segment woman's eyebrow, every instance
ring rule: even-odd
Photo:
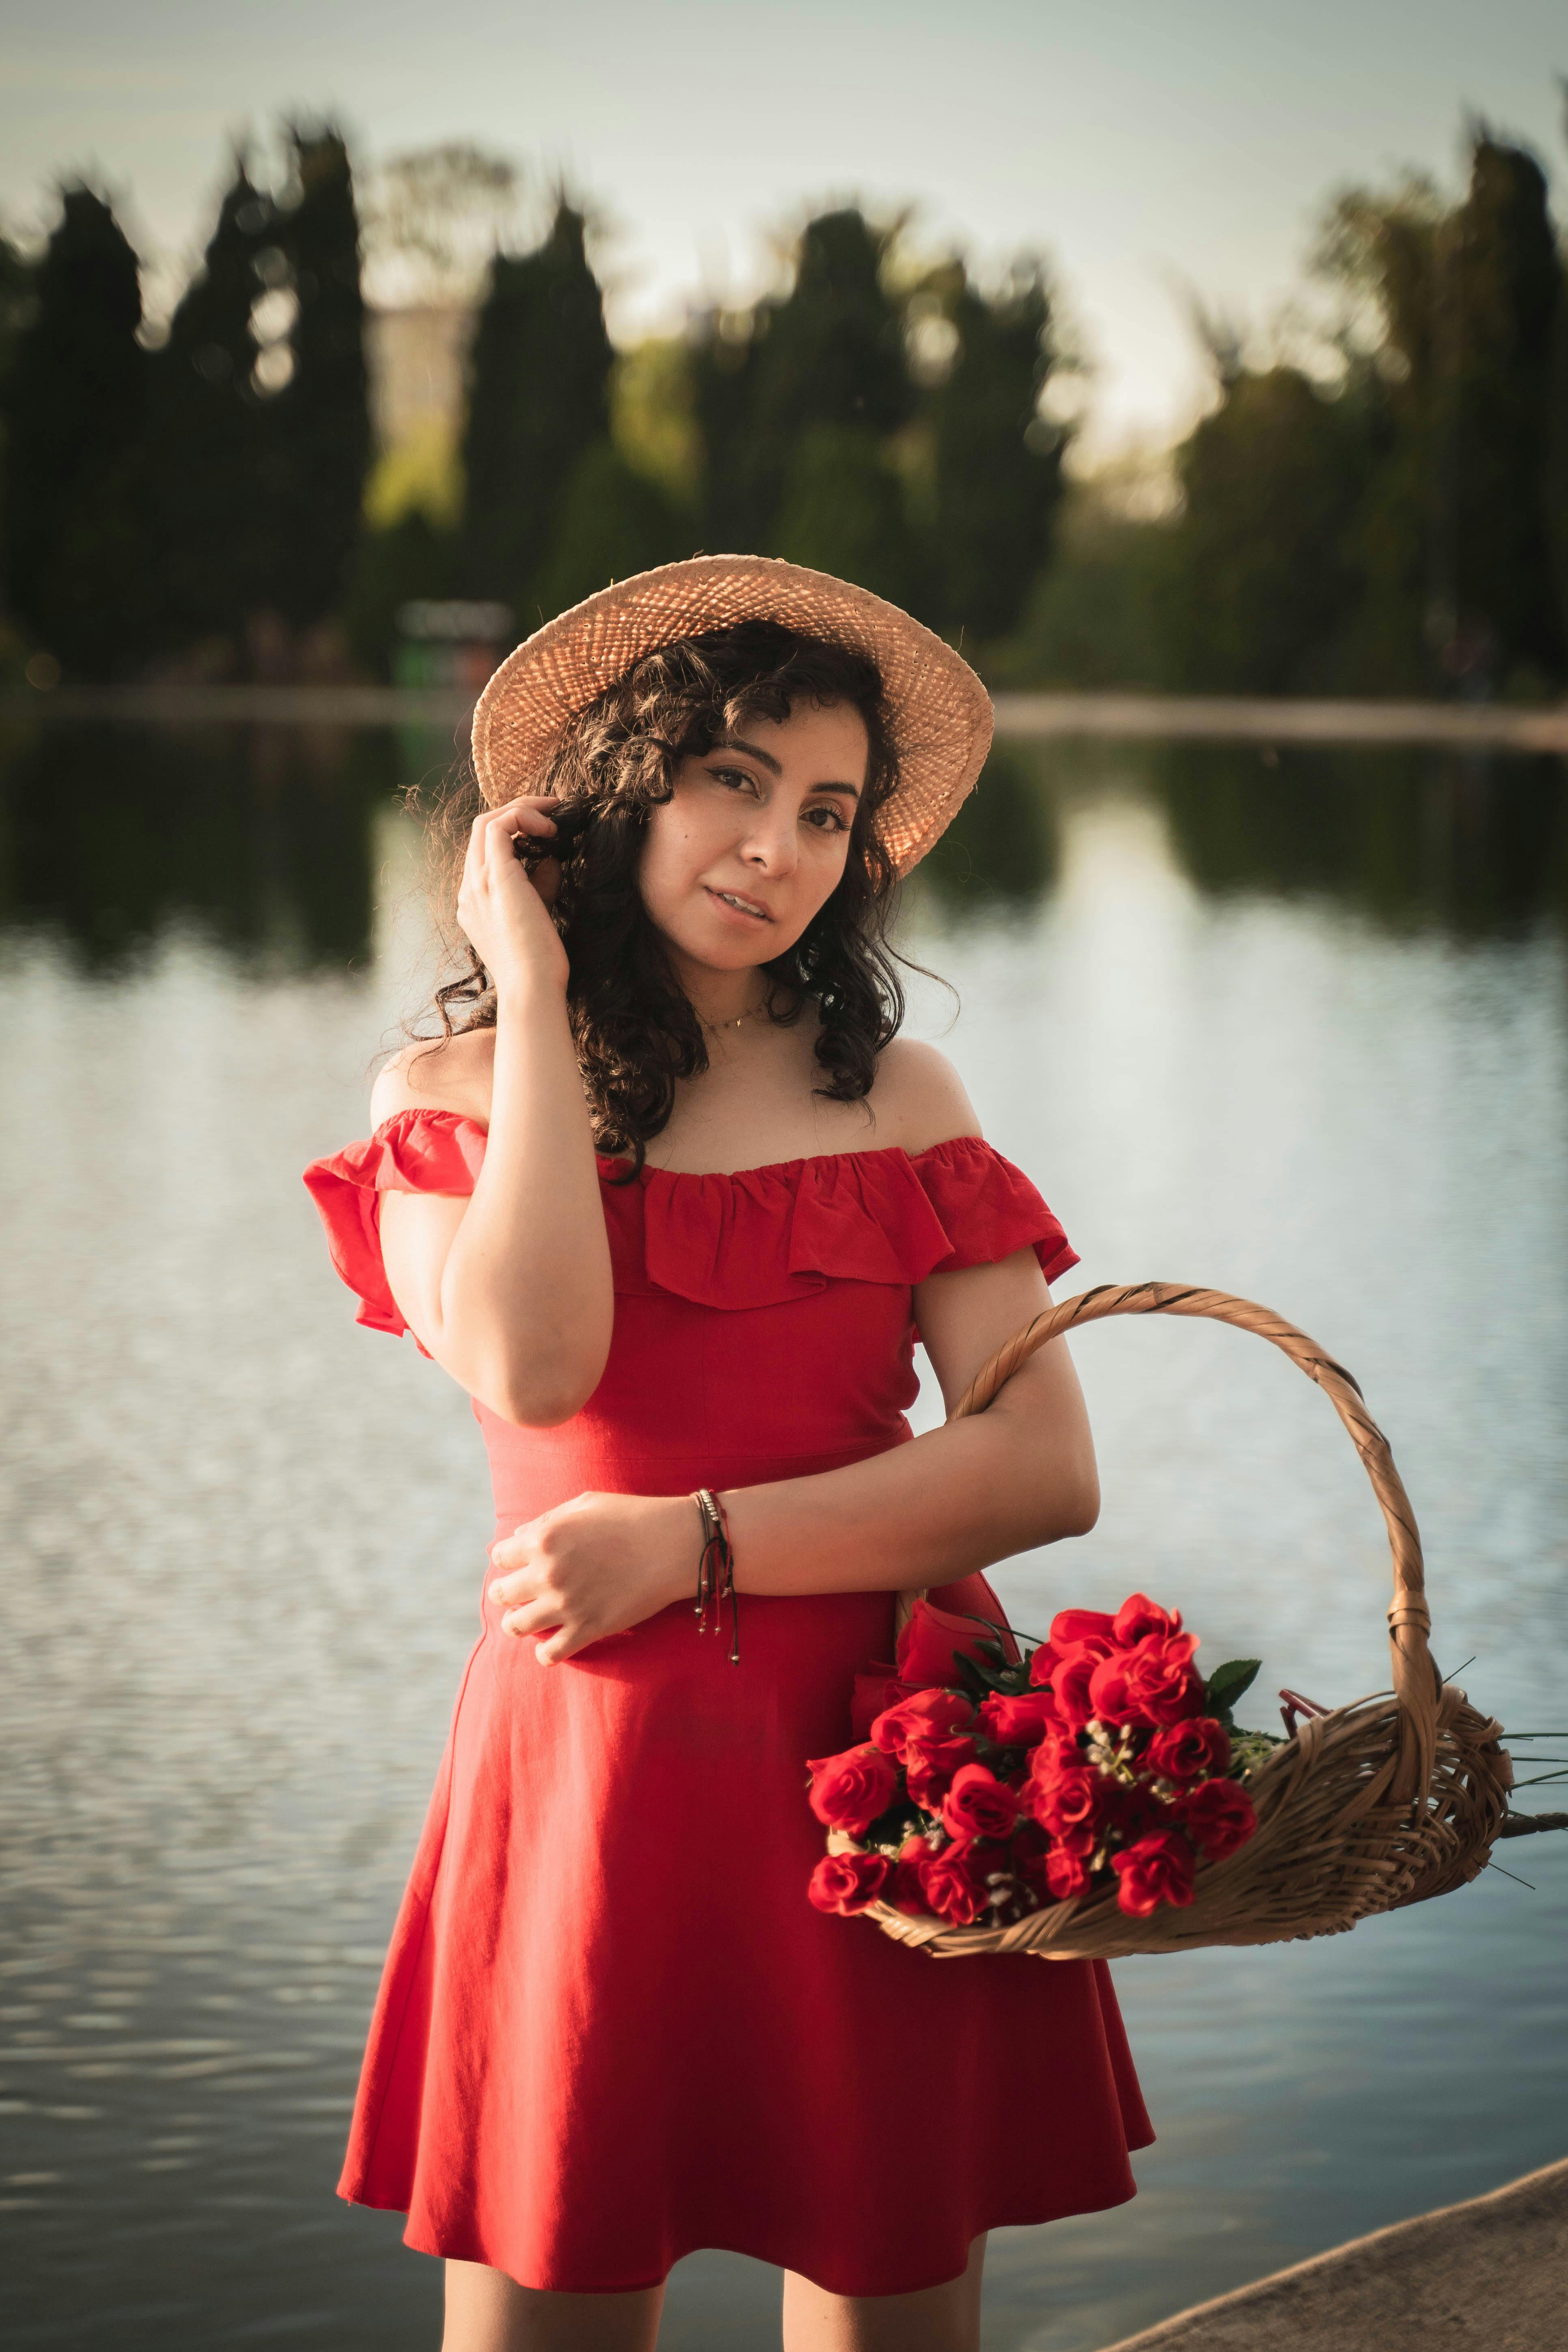
[[[775,775],[783,773],[781,762],[763,749],[742,739],[731,738],[714,749],[739,751],[753,758]],[[848,782],[825,782],[812,784],[809,790],[844,793],[857,800],[860,797],[859,788]]]

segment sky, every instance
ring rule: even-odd
[[[86,171],[110,189],[137,245],[167,286],[209,229],[232,139],[268,132],[285,111],[332,112],[345,124],[359,165],[459,137],[513,156],[541,188],[563,171],[609,225],[601,247],[617,340],[673,326],[701,295],[743,299],[773,277],[778,233],[828,199],[858,198],[881,215],[911,211],[911,235],[936,252],[959,244],[987,271],[1026,249],[1046,255],[1089,362],[1092,446],[1169,440],[1201,406],[1208,383],[1189,321],[1186,289],[1262,329],[1300,288],[1324,199],[1344,183],[1385,183],[1411,164],[1454,186],[1469,115],[1527,141],[1548,167],[1568,221],[1561,73],[1568,70],[1568,9],[1541,0],[272,0],[262,9],[215,6],[212,0],[0,0],[0,217],[16,231],[46,226],[60,175]]]

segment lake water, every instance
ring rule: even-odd
[[[110,2352],[274,2343],[411,2352],[438,2341],[439,2266],[400,2247],[400,2219],[342,2207],[332,2187],[376,1971],[444,1736],[490,1516],[483,1458],[465,1398],[411,1347],[356,1329],[298,1175],[309,1158],[363,1131],[371,1056],[420,1000],[416,837],[396,793],[446,750],[419,735],[158,734],[62,724],[5,741],[3,788],[4,1465],[8,1567],[1,1590],[0,2328],[8,2345]],[[912,1022],[958,1062],[991,1138],[1042,1184],[1085,1259],[1065,1286],[1156,1275],[1261,1297],[1350,1364],[1390,1435],[1426,1533],[1438,1658],[1510,1727],[1568,1725],[1568,779],[1552,764],[1109,749],[1005,754],[905,910],[908,950],[956,983],[963,1009],[920,982]],[[986,2352],[1082,2352],[1351,2235],[1486,2189],[1568,2152],[1568,1836],[1507,1846],[1508,1868],[1441,1902],[1311,1944],[1120,1964],[1116,1977],[1157,2132],[1128,2208],[992,2242]],[[1264,1678],[1340,1702],[1384,1684],[1387,1559],[1371,1492],[1327,1403],[1277,1354],[1226,1329],[1143,1321],[1098,1327],[1074,1343],[1100,1442],[1105,1509],[1092,1538],[997,1573],[1019,1624],[1143,1588],[1183,1607],[1216,1658],[1261,1653]],[[717,2252],[677,2270],[662,2341],[678,2352],[766,2343],[777,2274]]]

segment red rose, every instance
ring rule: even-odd
[[[953,1926],[972,1925],[984,1906],[988,1891],[984,1867],[966,1845],[955,1843],[934,1854],[930,1854],[916,1866],[928,1911]]]
[[[1032,1652],[1029,1658],[1029,1680],[1032,1686],[1037,1688],[1049,1685],[1064,1651],[1052,1642],[1047,1641],[1038,1644]]]
[[[1085,1832],[1091,1834],[1105,1808],[1100,1776],[1080,1768],[1062,1772],[1043,1785],[1031,1776],[1025,1791],[1026,1803],[1034,1819],[1056,1839]]]
[[[858,1837],[889,1805],[897,1790],[897,1772],[890,1759],[868,1743],[825,1759],[807,1761],[812,1779],[808,1800],[818,1820]]]
[[[920,1864],[930,1856],[931,1850],[923,1836],[912,1835],[904,1841],[884,1892],[884,1898],[900,1911],[910,1916],[924,1916],[927,1907],[920,1875]]]
[[[935,1736],[908,1739],[903,1752],[908,1791],[915,1803],[929,1811],[938,1811],[956,1772],[977,1757],[976,1742],[971,1738]]]
[[[1201,1712],[1205,1697],[1205,1685],[1191,1662],[1197,1644],[1195,1637],[1185,1633],[1169,1637],[1145,1636],[1128,1654],[1127,1695],[1140,1719],[1154,1725],[1168,1725]]]
[[[1059,1719],[1052,1695],[1037,1688],[1018,1696],[994,1695],[982,1702],[979,1711],[980,1725],[986,1737],[1001,1747],[1032,1748],[1051,1730],[1059,1727]]]
[[[975,1712],[973,1703],[957,1691],[933,1688],[920,1690],[882,1712],[869,1728],[871,1740],[878,1748],[901,1760],[910,1739],[953,1735],[973,1723]]]
[[[1167,1612],[1142,1594],[1133,1594],[1124,1602],[1112,1622],[1112,1633],[1121,1646],[1131,1647],[1149,1634],[1167,1637],[1180,1633],[1183,1621],[1180,1612]]]
[[[1094,1717],[1095,1708],[1089,1689],[1097,1668],[1108,1658],[1117,1654],[1108,1634],[1091,1636],[1063,1653],[1053,1673],[1052,1686],[1061,1721],[1075,1732]]]
[[[1146,1719],[1130,1687],[1134,1652],[1117,1649],[1095,1664],[1087,1680],[1085,1701],[1091,1717],[1112,1727],[1142,1723]]]
[[[1045,1874],[1047,1889],[1057,1901],[1065,1901],[1083,1895],[1090,1890],[1091,1875],[1087,1858],[1074,1854],[1058,1843],[1051,1848],[1046,1858]]]
[[[877,1717],[896,1706],[912,1695],[910,1687],[899,1680],[891,1665],[875,1665],[855,1675],[850,1705],[851,1727],[857,1738],[862,1740],[869,1737],[871,1727]]]
[[[983,1643],[996,1639],[996,1628],[936,1608],[926,1600],[916,1601],[911,1617],[897,1642],[898,1674],[903,1682],[917,1688],[949,1685],[956,1680],[955,1656],[981,1656]]]
[[[1086,1610],[1068,1610],[1058,1612],[1052,1622],[1049,1637],[1052,1643],[1062,1648],[1093,1638],[1110,1638],[1115,1620],[1110,1613]]]
[[[1191,1846],[1178,1832],[1167,1830],[1147,1835],[1111,1857],[1111,1865],[1119,1878],[1118,1906],[1127,1916],[1147,1917],[1164,1903],[1182,1907],[1191,1904],[1194,1895],[1194,1859]]]
[[[893,1866],[884,1854],[867,1853],[847,1853],[826,1856],[817,1864],[808,1885],[808,1898],[818,1910],[849,1916],[863,1910],[879,1895]]]
[[[978,1838],[1005,1839],[1011,1833],[1017,1817],[1018,1804],[1015,1794],[984,1765],[976,1762],[963,1765],[954,1776],[942,1804],[941,1820],[952,1837],[961,1842]]]
[[[1146,1770],[1176,1780],[1194,1780],[1224,1771],[1230,1759],[1230,1741],[1222,1725],[1213,1717],[1195,1716],[1156,1730],[1142,1760]]]
[[[1249,1794],[1233,1780],[1214,1777],[1181,1795],[1177,1807],[1184,1828],[1207,1858],[1220,1861],[1235,1852],[1253,1835],[1257,1826],[1255,1809]]]

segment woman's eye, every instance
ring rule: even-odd
[[[755,780],[749,772],[724,767],[712,767],[709,772],[715,779],[731,788],[754,788]]]
[[[806,812],[807,821],[814,824],[816,829],[836,833],[842,833],[847,829],[841,813],[830,803],[825,803]],[[826,819],[826,824],[817,824],[817,819]]]

